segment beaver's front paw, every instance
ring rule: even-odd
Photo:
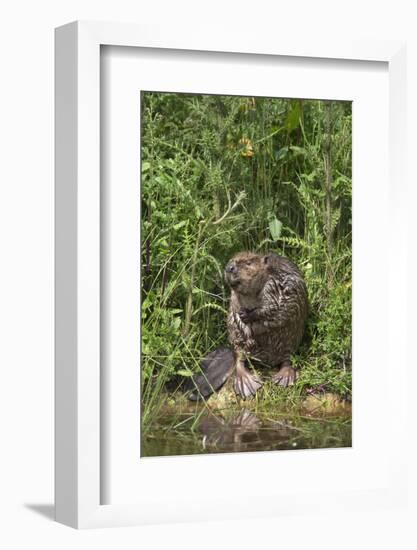
[[[256,350],[256,341],[252,338],[248,338],[244,346],[245,351],[250,354]]]
[[[256,321],[257,317],[257,308],[243,308],[239,311],[239,315],[243,323],[248,324],[252,323],[252,322]]]

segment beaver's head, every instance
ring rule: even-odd
[[[263,288],[268,278],[270,271],[270,267],[268,261],[269,256],[265,256],[250,252],[242,252],[233,257],[226,266],[225,271],[225,277],[227,282],[236,293],[247,295],[257,295]]]

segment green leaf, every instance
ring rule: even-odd
[[[301,111],[301,103],[298,99],[294,101],[291,101],[291,107],[288,113],[286,121],[286,127],[288,132],[292,131],[298,127],[300,123]]]
[[[285,146],[280,149],[279,150],[276,154],[276,160],[280,160],[286,157],[288,153],[288,148],[289,147]]]
[[[280,238],[282,230],[282,226],[283,226],[282,222],[277,219],[276,216],[272,216],[274,217],[270,219],[269,224],[269,229],[273,240],[276,241]]]
[[[178,230],[180,228],[184,226],[188,223],[188,220],[184,220],[174,225],[173,228],[174,230]]]
[[[183,369],[181,369],[177,371],[177,375],[178,374],[185,377],[189,377],[193,376],[193,372],[192,372],[189,370]]]
[[[278,150],[276,154],[276,159],[279,160],[283,159],[289,155],[290,154],[294,156],[302,155],[306,155],[307,153],[306,149],[298,146],[292,146],[285,146]]]
[[[291,153],[297,156],[298,155],[306,155],[307,153],[306,149],[302,147],[291,145],[290,149]]]
[[[181,319],[180,317],[176,317],[176,319],[175,317],[172,324],[174,329],[179,329],[179,328],[181,324]]]

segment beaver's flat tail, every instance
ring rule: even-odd
[[[190,391],[188,398],[193,401],[208,397],[213,393],[221,388],[233,372],[234,362],[234,355],[232,350],[226,347],[221,347],[205,356],[201,363],[201,371],[193,376],[190,381]]]

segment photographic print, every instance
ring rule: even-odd
[[[141,98],[141,457],[345,447],[351,447],[352,358],[352,105],[349,101],[189,94],[143,91]]]

